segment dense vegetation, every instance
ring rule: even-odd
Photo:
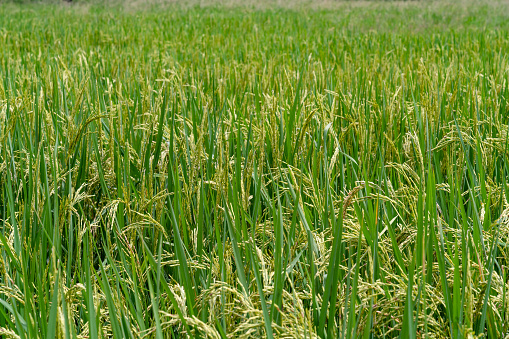
[[[505,3],[418,3],[354,3],[299,7],[153,7],[128,6],[109,8],[87,5],[2,5],[0,12],[0,333],[4,338],[178,338],[182,337],[401,338],[503,338],[509,335],[508,267],[509,257],[509,6]]]

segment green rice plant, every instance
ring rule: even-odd
[[[504,338],[509,336],[508,290],[509,234],[509,85],[509,13],[506,2],[350,2],[314,4],[152,4],[140,9],[135,3],[97,4],[0,4],[0,336],[8,338],[397,338]]]

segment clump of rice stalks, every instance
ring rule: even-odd
[[[0,6],[0,217],[0,336],[8,338],[369,338],[503,338],[509,335],[508,277],[509,251],[508,83],[509,24],[507,5],[481,2],[443,5],[419,2],[402,5],[386,2],[377,4],[330,4],[304,9],[224,7],[156,7],[139,11],[116,8],[45,5]]]

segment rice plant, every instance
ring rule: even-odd
[[[507,2],[437,2],[330,3],[287,6],[272,4],[153,5],[117,4],[2,4],[0,8],[0,337],[13,338],[508,338],[509,186],[509,9]]]

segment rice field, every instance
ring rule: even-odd
[[[448,1],[354,2],[150,3],[0,3],[0,338],[509,338],[509,4],[505,1]]]

